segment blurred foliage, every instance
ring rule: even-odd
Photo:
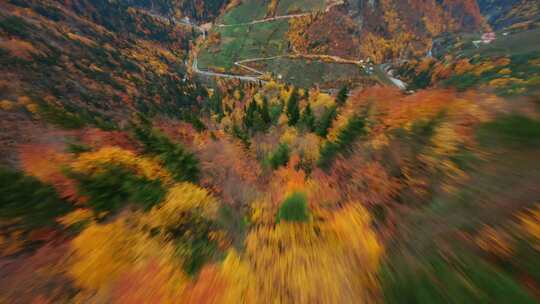
[[[162,161],[164,165],[177,181],[188,181],[195,182],[198,180],[199,172],[199,163],[197,159],[193,154],[189,152],[179,143],[172,142],[167,136],[154,129],[149,125],[142,124],[134,127],[134,133],[138,140],[143,144],[145,153],[156,156]]]
[[[166,193],[161,181],[157,180],[149,180],[143,177],[136,176],[129,170],[120,166],[110,165],[105,167],[99,172],[90,176],[86,176],[82,174],[67,174],[71,177],[77,180],[80,194],[88,197],[87,204],[95,210],[98,214],[102,212],[117,212],[122,209],[125,205],[131,203],[139,205],[144,209],[148,210],[154,205],[162,201]]]
[[[279,211],[276,218],[278,223],[282,220],[289,222],[304,222],[309,220],[309,213],[307,203],[307,198],[305,194],[299,192],[295,192],[286,198],[284,202],[280,205]]]
[[[73,208],[68,202],[61,200],[53,187],[45,184],[33,177],[24,175],[20,172],[0,167],[0,216],[4,221],[11,220],[15,220],[15,224],[23,229],[31,229],[46,226],[56,226],[55,219],[69,212]]]

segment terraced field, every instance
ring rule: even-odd
[[[325,6],[325,0],[303,0],[299,1],[291,0],[282,0],[278,2],[277,11],[277,15],[284,15],[292,13],[305,12],[309,12],[319,10],[323,10]]]
[[[253,20],[261,19],[265,17],[266,13],[266,9],[268,5],[269,1],[267,0],[249,0],[241,2],[243,3],[225,13],[218,21],[218,23],[229,24],[235,24],[249,22]]]
[[[252,64],[250,65],[262,71],[269,72],[275,75],[281,75],[282,79],[297,86],[304,87],[310,87],[316,85],[324,88],[331,84],[332,89],[338,83],[365,81],[368,76],[359,66],[352,64],[343,64],[309,60],[303,59],[281,58],[257,62],[257,65]]]

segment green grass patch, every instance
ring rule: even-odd
[[[534,29],[515,33],[503,37],[502,33],[498,33],[497,39],[493,42],[489,44],[482,44],[477,48],[473,46],[471,42],[469,47],[463,52],[463,57],[471,57],[476,54],[480,54],[483,56],[494,56],[517,55],[537,51],[540,47],[540,29]]]
[[[238,26],[221,28],[217,28],[221,36],[220,44],[215,46],[210,46],[202,50],[198,60],[200,69],[213,68],[224,68],[228,70],[234,66],[234,62],[241,60],[262,57],[267,57],[286,54],[288,50],[288,45],[286,35],[288,28],[288,23],[285,19],[279,21],[262,23],[246,26]]]
[[[243,0],[241,4],[233,8],[224,14],[222,19],[220,21],[224,24],[231,24],[246,23],[255,20],[261,19],[265,17],[267,7],[270,1],[266,0]]]
[[[279,58],[275,59],[257,62],[261,65],[260,70],[267,71],[275,75],[281,75],[282,79],[298,87],[308,88],[317,85],[325,87],[333,87],[338,83],[348,83],[362,80],[368,77],[357,65],[351,64],[344,64],[302,59]]]
[[[308,12],[312,12],[317,10],[322,11],[325,7],[325,0],[279,0],[277,8],[277,15],[285,15],[293,13]]]

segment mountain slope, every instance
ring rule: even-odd
[[[189,45],[195,34],[191,27],[179,24],[173,25],[166,20],[154,17],[145,11],[107,1],[71,1],[64,4],[58,1],[29,1],[18,0],[0,3],[0,88],[0,97],[6,110],[1,113],[4,123],[15,120],[40,121],[44,120],[61,127],[71,129],[93,124],[108,129],[117,127],[119,123],[125,123],[131,112],[160,113],[176,116],[181,115],[182,109],[196,104],[197,96],[206,93],[187,77],[184,61],[189,50]],[[2,142],[8,143],[18,135],[2,132]],[[6,130],[10,130],[9,125],[5,125]]]

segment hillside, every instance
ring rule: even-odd
[[[537,0],[366,0],[344,1],[304,0],[173,0],[9,0],[0,2],[0,303],[427,303],[538,303],[540,298],[540,26]]]
[[[228,71],[238,74],[254,73],[238,65],[244,61],[249,62],[248,66],[264,73],[281,74],[287,81],[300,85],[317,85],[336,89],[344,82],[337,75],[333,75],[335,59],[323,57],[332,56],[353,62],[337,62],[348,67],[343,69],[350,81],[356,84],[373,83],[360,61],[370,59],[377,63],[427,54],[434,38],[444,33],[477,31],[488,26],[480,13],[479,6],[466,1],[441,2],[431,1],[332,2],[326,3],[313,0],[297,2],[248,0],[236,6],[229,6],[221,17],[217,19],[207,41],[202,44],[202,50],[198,59],[202,68],[217,71]],[[308,73],[305,81],[301,82],[293,72],[275,68],[274,62],[282,58],[293,59],[293,66],[305,66]],[[325,77],[312,76],[310,65],[318,65],[317,72],[325,74]]]
[[[530,22],[539,18],[540,6],[537,1],[519,0],[502,1],[490,0],[478,0],[479,7],[482,14],[489,23],[494,29],[499,29],[524,22]]]
[[[63,128],[74,129],[92,125],[105,129],[114,129],[127,120],[132,112],[159,112],[178,117],[183,109],[196,104],[197,96],[206,93],[186,76],[186,69],[183,63],[195,34],[189,26],[179,24],[175,25],[129,6],[111,4],[107,1],[77,1],[64,6],[55,1],[17,1],[0,3],[1,70],[0,77],[0,97],[4,110],[1,114],[2,128],[8,131],[1,134],[2,154],[9,156],[12,140],[22,133],[33,131],[16,128],[25,121],[30,122],[38,118]]]

